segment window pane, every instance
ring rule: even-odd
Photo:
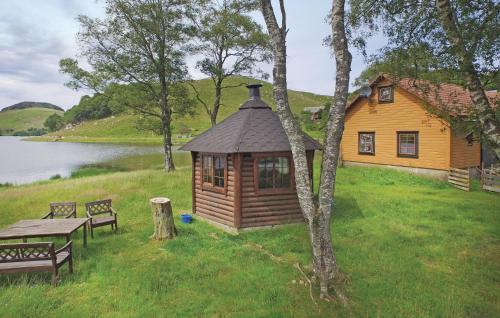
[[[379,101],[392,101],[392,96],[393,92],[392,91],[392,87],[383,87],[379,89]]]
[[[224,165],[225,161],[223,157],[214,157],[214,162],[215,168],[214,173],[215,171],[214,180],[214,186],[220,187],[224,187]]]
[[[263,158],[259,160],[259,171],[258,175],[259,179],[259,188],[264,189],[273,187],[273,159],[274,158],[271,157],[267,158]]]
[[[416,155],[417,151],[416,146],[416,141],[417,135],[415,134],[400,134],[399,137],[399,153],[403,155]]]
[[[275,158],[275,177],[274,188],[288,188],[290,184],[289,173],[289,167],[288,158],[284,157],[279,157]]]
[[[359,135],[359,152],[362,153],[368,153],[373,154],[374,152],[374,134],[370,133],[362,133],[360,134]]]
[[[213,166],[212,157],[210,156],[203,156],[203,182],[208,183],[212,183],[212,172]]]
[[[267,157],[259,160],[258,165],[258,181],[259,189],[282,188],[286,188],[290,187],[290,175],[289,162],[288,158],[284,157]]]
[[[224,178],[216,177],[214,177],[214,186],[218,187],[222,187],[223,189],[224,185]]]

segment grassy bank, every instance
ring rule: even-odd
[[[0,112],[0,131],[5,135],[12,135],[14,132],[27,130],[29,128],[43,128],[43,124],[46,119],[51,115],[55,113],[62,114],[62,112],[57,110],[45,108],[35,107],[37,108],[32,108],[15,110],[11,110]]]
[[[161,136],[152,135],[151,131],[139,130],[137,126],[137,115],[122,114],[102,119],[83,122],[69,129],[65,129],[40,137],[31,138],[30,140],[53,141],[114,143],[155,144],[162,144]],[[223,90],[222,99],[223,104],[219,109],[218,122],[233,114],[248,98],[248,90],[245,86],[246,83],[262,82],[263,86],[261,92],[262,98],[273,107],[272,84],[245,77],[235,76],[226,80],[225,85],[234,87]],[[181,117],[174,114],[172,126],[174,143],[179,144],[184,143],[190,139],[184,137],[188,135],[197,135],[211,127],[210,119],[201,103],[197,103],[194,115]],[[289,90],[289,100],[292,110],[296,114],[300,114],[304,107],[322,106],[332,97],[305,92]],[[209,79],[193,81],[202,98],[209,105],[213,105],[214,91],[213,82]],[[196,95],[193,90],[189,88],[192,98]]]
[[[23,140],[32,141],[62,142],[94,143],[122,144],[133,145],[162,145],[162,141],[161,137],[145,137],[141,138],[135,137],[86,137],[88,136],[82,137],[77,136],[63,137],[63,138],[55,136],[44,135],[42,136],[36,136],[24,138]]]
[[[189,225],[181,224],[176,217],[179,235],[175,240],[164,242],[151,242],[152,226],[148,199],[154,196],[171,197],[176,214],[191,207],[191,167],[181,164],[177,172],[168,175],[159,170],[130,171],[66,180],[56,180],[40,184],[0,189],[0,225],[4,226],[24,218],[35,218],[42,215],[50,201],[78,200],[78,214],[83,216],[83,202],[108,197],[113,199],[119,214],[120,229],[116,235],[106,229],[98,229],[96,237],[85,250],[79,234],[75,236],[75,273],[70,276],[64,268],[60,287],[50,287],[50,274],[0,275],[0,301],[3,317],[49,316],[62,317],[158,317],[346,317],[372,316],[391,317],[495,317],[499,315],[500,237],[500,196],[478,191],[467,193],[452,188],[445,183],[387,170],[360,168],[343,168],[338,171],[337,210],[331,227],[339,263],[350,278],[348,289],[351,307],[345,308],[335,303],[320,303],[315,307],[309,296],[309,288],[300,282],[304,278],[294,267],[295,262],[307,265],[311,261],[306,225],[298,224],[232,235],[226,234],[199,220]],[[158,167],[162,162],[152,157],[144,161],[142,168]],[[132,169],[134,159],[121,164]]]

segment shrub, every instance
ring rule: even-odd
[[[48,132],[47,129],[43,128],[34,128],[32,127],[22,131],[17,131],[12,134],[15,136],[40,136],[45,134]]]
[[[64,120],[62,116],[55,113],[54,113],[45,120],[44,125],[50,132],[53,132],[59,130],[64,127]]]

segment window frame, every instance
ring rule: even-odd
[[[254,191],[257,194],[267,194],[290,193],[295,193],[295,182],[294,167],[292,159],[292,156],[290,152],[270,152],[264,153],[252,154],[253,162],[253,169]],[[290,186],[285,188],[271,188],[259,189],[259,160],[268,157],[284,157],[288,159]]]
[[[417,131],[397,131],[396,148],[397,146],[397,156],[403,158],[413,158],[418,159],[419,157],[419,132]],[[408,154],[400,153],[400,136],[403,135],[411,135],[415,135],[415,154]]]
[[[468,132],[470,133],[466,134],[464,138],[467,143],[467,146],[470,147],[474,146],[474,136],[473,132]]]
[[[375,145],[376,147],[375,140],[376,136],[376,132],[372,131],[360,131],[362,132],[358,132],[358,154],[361,155],[368,155],[375,156],[376,150]],[[361,145],[361,135],[364,134],[368,134],[372,135],[372,145],[373,151],[371,152],[365,152],[361,151],[360,147]]]
[[[394,101],[394,85],[385,85],[383,86],[379,86],[378,89],[378,102],[379,104],[388,103],[393,103]],[[390,100],[381,100],[381,96],[380,92],[382,88],[383,89],[386,88],[391,88],[391,96]]]
[[[215,192],[225,194],[227,194],[228,172],[228,161],[227,154],[213,153],[201,153],[201,189],[203,190]],[[224,177],[223,175],[224,186],[222,187],[215,185],[215,158],[222,158],[224,166]],[[207,157],[211,157],[212,163],[212,170],[211,168],[212,177],[211,182],[204,182],[205,158]]]

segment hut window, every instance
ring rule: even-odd
[[[393,87],[391,86],[386,86],[384,87],[379,87],[378,92],[378,102],[381,103],[392,103],[394,100]]]
[[[290,163],[288,157],[267,157],[259,159],[258,164],[258,183],[259,189],[265,189],[290,188]]]
[[[203,183],[207,183],[212,184],[213,176],[213,157],[211,156],[203,156]]]
[[[358,135],[358,153],[361,154],[375,155],[375,132],[359,132]]]
[[[398,150],[398,157],[409,157],[418,158],[418,132],[397,132]]]
[[[225,172],[224,174],[225,166],[224,161],[225,161],[223,157],[214,157],[214,186],[219,187],[224,187],[224,179]]]
[[[225,175],[226,161],[224,156],[203,155],[203,161],[202,174],[203,184],[214,187],[223,188],[225,187]]]

